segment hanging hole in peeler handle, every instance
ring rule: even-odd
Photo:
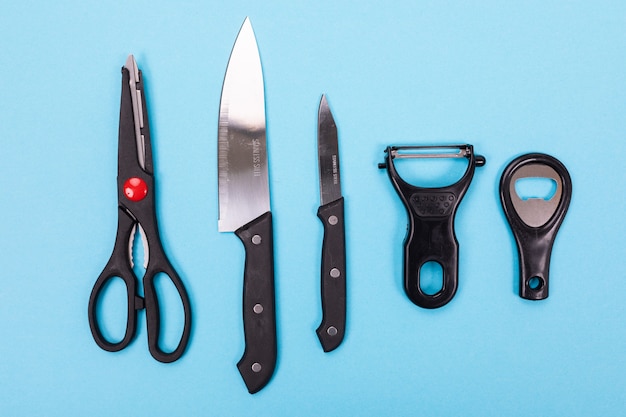
[[[437,261],[429,261],[424,263],[419,270],[419,285],[422,292],[428,296],[432,296],[442,291],[444,282],[443,279],[443,268]]]

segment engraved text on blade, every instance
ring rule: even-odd
[[[257,177],[261,176],[261,145],[260,140],[256,138],[252,140],[252,152],[253,172],[253,176]]]

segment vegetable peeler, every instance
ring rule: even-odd
[[[404,288],[407,295],[413,303],[423,308],[432,309],[444,306],[454,297],[458,286],[458,243],[454,230],[454,219],[457,209],[471,182],[476,166],[481,167],[487,160],[482,156],[476,155],[472,145],[464,144],[462,145],[427,146],[390,146],[386,148],[385,162],[377,166],[382,169],[386,168],[391,181],[407,211],[409,222],[404,243]],[[435,188],[425,188],[412,185],[400,178],[393,161],[400,158],[466,158],[469,163],[464,175],[455,183],[447,186]],[[425,293],[420,284],[421,269],[427,262],[434,262],[441,265],[443,276],[441,289],[433,295]]]

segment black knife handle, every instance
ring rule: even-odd
[[[268,383],[272,376],[276,365],[277,351],[275,307],[273,245],[272,216],[270,210],[235,231],[245,247],[245,258],[243,296],[243,314],[245,345],[245,350],[243,356],[237,365],[240,373],[248,389],[251,394],[258,392]]]
[[[344,337],[346,316],[346,263],[344,213],[344,198],[340,199],[319,207],[317,215],[324,225],[324,233],[322,250],[321,277],[322,322],[316,331],[324,351],[329,352],[337,348],[341,343]]]

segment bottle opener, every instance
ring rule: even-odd
[[[458,243],[454,231],[454,218],[459,204],[470,185],[476,166],[482,167],[486,161],[483,156],[475,155],[472,144],[462,145],[426,146],[389,146],[385,151],[385,162],[378,165],[381,169],[386,168],[391,181],[407,211],[409,222],[404,243],[404,286],[406,294],[412,302],[421,307],[431,309],[442,307],[452,299],[458,287]],[[393,161],[397,158],[452,158],[468,158],[468,166],[461,179],[452,185],[436,188],[419,187],[406,183],[398,174]],[[420,286],[420,272],[425,263],[433,261],[442,267],[443,277],[443,285],[437,293],[430,295],[425,293]],[[455,149],[459,152],[447,152]]]
[[[568,209],[571,198],[572,190],[571,178],[566,168],[560,161],[549,155],[538,153],[531,153],[515,158],[505,169],[500,180],[500,196],[505,215],[513,232],[517,246],[519,257],[520,274],[519,279],[519,294],[522,298],[532,300],[541,300],[548,297],[549,271],[551,253],[555,237]],[[550,199],[535,198],[521,199],[515,188],[516,181],[523,178],[548,178],[556,181],[556,190]]]

